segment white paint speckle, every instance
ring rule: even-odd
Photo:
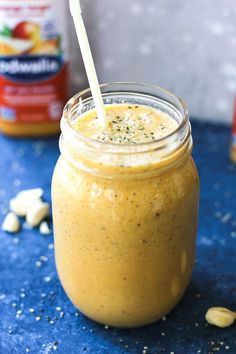
[[[132,15],[140,15],[142,12],[142,8],[139,3],[135,3],[131,5],[130,11]]]
[[[236,77],[236,60],[235,63],[229,62],[228,62],[222,63],[224,64],[220,67],[220,71],[224,76],[235,77]]]
[[[48,244],[48,248],[49,250],[53,250],[54,249],[54,245],[55,244],[52,243]]]
[[[236,37],[232,36],[234,37],[230,37],[229,40],[230,44],[235,45],[236,45]]]
[[[23,182],[19,179],[15,179],[13,182],[13,184],[15,187],[19,187],[22,183]]]
[[[42,262],[38,261],[36,261],[35,264],[36,267],[39,268],[42,266]]]
[[[156,6],[154,4],[150,4],[149,6],[148,4],[146,9],[149,14],[155,14],[157,10]]]
[[[35,157],[40,157],[45,149],[46,147],[46,143],[41,141],[37,141],[39,142],[36,142],[32,144],[33,152]]]
[[[219,242],[221,246],[225,246],[226,244],[226,243],[225,239],[221,239],[220,241],[219,239]]]
[[[216,109],[220,112],[227,112],[228,108],[229,105],[227,101],[223,100],[219,100],[215,103]]]
[[[152,50],[152,47],[151,49],[150,45],[144,43],[140,45],[139,49],[138,49],[141,55],[146,56],[150,54]]]
[[[225,83],[225,87],[227,90],[228,91],[231,93],[236,93],[236,80],[227,80]]]
[[[210,23],[210,30],[213,35],[218,36],[222,36],[225,32],[225,28],[223,23],[217,22],[212,22],[214,23]]]
[[[20,167],[20,163],[17,161],[13,161],[11,164],[11,169],[15,171],[17,171]]]
[[[231,213],[228,213],[224,214],[224,215],[221,220],[223,224],[224,223],[228,223],[228,221],[232,218],[232,214]]]
[[[228,17],[231,13],[231,9],[229,8],[223,8],[221,12],[224,17]]]
[[[47,283],[51,281],[51,277],[50,276],[46,276],[45,278],[44,276],[44,281]]]
[[[207,237],[202,236],[199,241],[200,244],[207,246],[212,246],[213,244],[212,240]]]
[[[18,237],[14,237],[13,239],[12,237],[12,243],[16,245],[20,243],[20,239]]]

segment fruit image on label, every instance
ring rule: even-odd
[[[0,55],[18,55],[29,51],[32,47],[32,42],[29,40],[13,39],[5,35],[1,35],[2,31],[0,34]]]
[[[0,130],[6,124],[21,123],[19,124],[32,123],[56,122],[61,119],[62,109],[68,98],[68,43],[65,16],[67,5],[67,0],[36,0],[32,1],[10,0],[0,0]]]
[[[32,22],[26,21],[22,21],[16,25],[12,31],[12,37],[15,38],[22,39],[31,40],[35,43],[40,40],[41,36],[40,34],[41,30],[39,25]]]
[[[15,28],[10,28],[5,24],[0,31],[0,55],[25,54],[32,55],[41,54],[47,54],[56,55],[60,54],[61,50],[60,43],[60,36],[56,33],[54,38],[46,39],[42,39],[41,28],[39,24],[28,21],[23,21],[16,24]]]

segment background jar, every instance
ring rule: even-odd
[[[192,144],[191,131],[186,108],[183,102],[172,94],[158,87],[133,83],[115,83],[101,86],[104,104],[130,104],[150,106],[169,114],[178,124],[178,129],[168,136],[153,142],[131,145],[122,145],[102,143],[84,136],[73,129],[73,121],[86,112],[94,108],[90,90],[83,91],[72,98],[65,107],[61,123],[62,133],[60,140],[61,155],[55,168],[52,185],[53,211],[55,238],[55,252],[57,269],[62,284],[71,301],[87,316],[99,322],[111,325],[125,327],[133,327],[145,325],[155,321],[170,311],[182,297],[191,276],[195,258],[195,244],[197,224],[199,183],[196,169],[191,156]]]

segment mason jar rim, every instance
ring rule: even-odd
[[[165,148],[169,144],[170,144],[179,137],[185,138],[190,132],[190,127],[187,106],[183,100],[171,92],[156,85],[152,85],[143,83],[131,82],[114,82],[110,83],[102,84],[100,86],[103,98],[107,95],[115,95],[113,94],[122,95],[130,95],[134,94],[138,97],[148,97],[154,100],[158,99],[157,92],[167,98],[162,98],[166,105],[169,104],[171,108],[175,107],[179,112],[181,116],[181,121],[177,122],[178,126],[173,132],[161,138],[148,142],[144,142],[132,144],[128,144],[126,143],[122,144],[111,142],[104,142],[96,140],[83,134],[78,131],[76,131],[70,123],[72,113],[76,105],[78,106],[81,101],[83,106],[83,97],[87,95],[86,103],[93,102],[92,96],[90,88],[81,91],[73,96],[67,103],[64,108],[61,123],[61,129],[62,133],[72,145],[85,145],[87,148],[96,150],[98,149],[102,152],[106,153],[125,154],[130,154],[134,153],[160,150]],[[173,104],[170,100],[174,100],[176,105]],[[93,107],[87,110],[94,109]]]

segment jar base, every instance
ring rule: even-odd
[[[147,317],[142,319],[140,318],[132,319],[124,318],[109,320],[108,317],[101,313],[98,315],[91,314],[90,311],[82,309],[80,305],[80,307],[75,305],[75,302],[70,299],[73,304],[81,314],[93,321],[101,324],[104,325],[116,328],[130,329],[144,327],[148,326],[160,320],[165,316],[172,312],[174,309],[182,299],[187,288],[183,290],[183,291],[168,308],[169,309],[165,309],[154,316],[145,316]]]

